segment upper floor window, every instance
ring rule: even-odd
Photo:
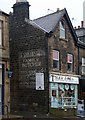
[[[55,68],[59,70],[59,51],[55,50],[53,50],[53,68]]]
[[[60,38],[64,38],[65,40],[65,25],[63,21],[60,21]]]
[[[0,21],[0,45],[2,45],[3,33],[3,23],[4,22]]]
[[[67,54],[67,71],[72,72],[73,70],[73,55],[71,54]]]
[[[85,74],[85,58],[82,58],[82,74]]]

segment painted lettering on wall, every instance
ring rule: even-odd
[[[36,49],[32,50],[24,51],[18,53],[18,55],[19,61],[18,59],[19,63],[19,87],[22,88],[35,88],[36,78],[36,72],[43,72],[43,70],[44,72],[43,67],[41,67],[43,63],[43,59],[45,58],[45,54],[44,50],[39,49],[35,50]]]

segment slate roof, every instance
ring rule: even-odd
[[[65,12],[64,8],[63,10],[56,12],[53,13],[42,17],[34,20],[32,21],[34,22],[41,27],[41,28],[49,33],[49,32],[53,31],[53,30],[61,18],[61,17]]]
[[[66,18],[71,31],[74,37],[76,43],[78,40],[78,38],[73,27],[70,19],[66,9],[65,8],[61,10],[55,12],[42,17],[41,17],[37,19],[31,20],[25,19],[25,21],[34,26],[35,27],[36,27],[42,30],[47,33],[51,33],[50,32],[52,33],[55,29],[56,28],[58,23],[62,18],[65,14],[65,18]]]
[[[82,42],[78,40],[78,37],[73,27],[70,19],[66,9],[64,8],[65,9],[61,10],[55,12],[39,18],[38,19],[30,20],[26,18],[25,17],[25,21],[32,25],[33,26],[42,30],[46,33],[50,33],[51,32],[52,33],[55,29],[56,28],[58,23],[62,18],[65,14],[65,18],[67,19],[68,25],[69,26],[75,41],[76,42],[78,46],[85,48],[85,44],[84,43],[80,43]]]

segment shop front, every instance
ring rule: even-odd
[[[65,75],[61,74],[63,75],[59,74],[61,75],[50,74],[49,83],[50,81],[50,86],[49,88],[50,94],[49,98],[50,96],[50,107],[51,111],[55,110],[59,110],[57,109],[61,110],[60,113],[61,111],[65,112],[73,109],[73,110],[75,109],[76,111],[77,106],[78,94],[78,90],[79,78],[77,76]]]

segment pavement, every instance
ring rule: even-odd
[[[72,116],[66,117],[56,116],[54,117],[47,114],[48,115],[38,115],[28,116],[22,117],[24,116],[14,115],[7,115],[1,116],[1,120],[40,120],[38,119],[42,120],[46,120],[44,119],[49,120],[85,120],[85,117],[83,116]]]

